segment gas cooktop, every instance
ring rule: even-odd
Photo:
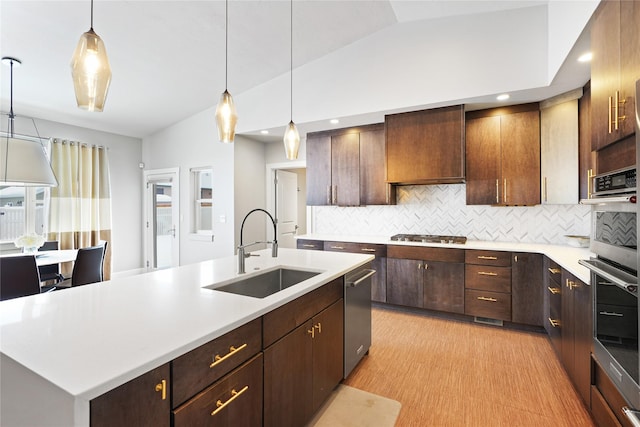
[[[440,243],[461,244],[465,244],[467,239],[466,237],[462,236],[431,235],[414,234],[398,234],[389,238],[393,241],[419,242],[426,243]]]

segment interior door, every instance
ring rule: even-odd
[[[145,250],[145,265],[148,270],[161,269],[179,266],[179,194],[178,169],[173,170],[145,171]]]
[[[275,170],[275,196],[276,200],[275,207],[275,216],[277,227],[277,239],[279,247],[288,248],[296,248],[295,236],[297,232],[298,226],[297,198],[298,190],[298,178],[296,173],[282,170]]]

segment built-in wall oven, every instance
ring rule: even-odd
[[[594,355],[630,406],[624,412],[633,424],[640,427],[640,377],[638,295],[638,267],[640,260],[637,249],[639,229],[640,225],[637,220],[636,185],[636,167],[630,167],[594,177],[593,185],[593,198],[583,202],[592,204],[592,224],[590,250],[597,256],[589,260],[581,260],[580,263],[590,269],[594,312]],[[636,96],[636,165],[640,163],[640,104]],[[640,93],[640,80],[636,84],[636,95]]]

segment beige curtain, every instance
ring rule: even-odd
[[[104,264],[104,279],[108,280],[111,275],[111,211],[110,180],[107,149],[82,143],[52,139],[51,150],[51,164],[58,181],[58,186],[51,189],[48,240],[59,240],[60,249],[74,249],[96,245],[101,241],[108,241]],[[62,272],[66,275],[70,275],[71,265],[63,265]]]

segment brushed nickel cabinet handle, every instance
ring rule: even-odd
[[[304,244],[301,246],[310,248],[314,248],[317,246],[313,244]]]
[[[216,404],[217,408],[212,413],[211,411],[211,416],[213,416],[220,412],[223,409],[233,401],[241,395],[248,390],[249,386],[247,385],[246,385],[239,391],[234,390],[236,389],[232,389],[231,393],[231,397],[225,402],[220,401],[222,400],[217,400]]]
[[[476,257],[479,259],[486,260],[497,260],[498,258],[494,256],[487,256],[481,255]]]
[[[330,205],[332,204],[331,195],[331,187],[329,184],[327,187],[327,204]]]
[[[362,251],[369,252],[376,252],[376,249],[368,248],[361,248]]]
[[[333,249],[342,250],[345,248],[341,246],[331,246],[330,248]]]

